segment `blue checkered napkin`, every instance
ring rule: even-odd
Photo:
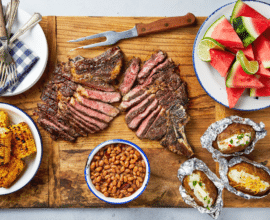
[[[0,87],[0,95],[4,94],[7,91],[13,92],[15,90],[28,74],[39,59],[39,57],[24,44],[21,41],[17,40],[12,43],[12,44],[10,48],[10,53],[14,60],[16,64],[18,80],[16,84],[11,87],[10,86],[10,78],[8,77],[4,87]]]

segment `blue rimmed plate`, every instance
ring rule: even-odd
[[[207,94],[217,102],[227,107],[228,107],[228,103],[225,83],[225,79],[207,62],[201,61],[198,56],[196,51],[199,43],[202,38],[209,27],[219,18],[224,14],[229,21],[235,2],[232,2],[221,7],[212,13],[205,21],[200,28],[198,32],[194,43],[193,50],[193,64],[194,70],[198,80],[203,88]],[[244,111],[253,111],[262,109],[270,106],[270,97],[261,97],[257,99],[249,96],[247,89],[239,100],[234,109]],[[266,17],[270,18],[270,4],[263,2],[262,1],[250,1],[243,1],[253,8]]]
[[[10,120],[11,124],[17,124],[21,122],[26,122],[28,125],[33,135],[35,142],[37,150],[37,154],[30,156],[24,160],[26,163],[26,168],[15,181],[11,186],[10,188],[0,188],[0,195],[4,195],[12,193],[19,190],[28,184],[32,179],[35,175],[38,170],[39,167],[42,159],[43,148],[41,136],[39,131],[35,123],[31,118],[29,115],[19,108],[15,106],[8,104],[4,103],[0,103],[0,110],[7,112],[8,115]]]
[[[135,199],[141,195],[147,186],[148,182],[150,178],[150,167],[149,162],[143,150],[133,143],[125,140],[119,139],[112,139],[114,140],[109,140],[104,142],[100,144],[92,150],[88,157],[86,164],[84,173],[86,182],[90,190],[95,196],[101,200],[111,204],[124,204],[129,202]],[[144,181],[141,187],[134,193],[131,196],[122,198],[117,198],[119,199],[104,196],[100,191],[96,190],[96,189],[91,180],[90,175],[90,165],[92,160],[94,156],[99,150],[107,145],[114,144],[118,144],[116,143],[120,143],[128,145],[134,148],[139,151],[142,157],[146,163],[146,173]]]

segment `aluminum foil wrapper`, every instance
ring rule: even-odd
[[[229,186],[229,181],[227,176],[228,170],[228,168],[233,166],[237,164],[242,162],[246,162],[253,165],[258,168],[262,168],[264,170],[270,175],[270,170],[266,167],[260,163],[258,163],[254,161],[252,161],[243,156],[233,157],[229,162],[224,158],[219,158],[219,169],[220,177],[225,186],[227,190],[237,195],[246,199],[259,199],[264,197],[268,195],[270,192],[264,195],[260,196],[254,196],[247,194],[244,193],[240,191],[238,191],[233,187],[230,184]]]
[[[241,156],[239,155],[247,154],[251,153],[254,149],[255,145],[258,140],[262,139],[266,136],[267,132],[266,132],[264,123],[260,122],[261,123],[256,123],[250,119],[248,118],[242,118],[238,116],[230,116],[214,123],[210,125],[208,129],[206,131],[201,138],[201,143],[202,147],[207,149],[212,155],[213,159],[217,162],[219,157]],[[244,151],[232,153],[233,154],[225,154],[216,149],[212,146],[213,141],[215,141],[218,135],[222,132],[232,123],[237,123],[249,125],[255,130],[256,134],[254,139],[251,143]]]
[[[178,177],[181,182],[181,184],[179,188],[180,193],[185,203],[192,206],[197,209],[198,209],[199,212],[209,214],[212,218],[217,219],[220,213],[223,206],[222,193],[224,186],[220,179],[210,170],[204,162],[196,158],[192,158],[184,162],[180,167],[178,171]],[[198,170],[203,171],[214,184],[217,187],[218,191],[218,196],[215,205],[208,210],[208,209],[198,205],[197,204],[191,196],[190,196],[182,185],[184,177],[193,173],[194,170]]]

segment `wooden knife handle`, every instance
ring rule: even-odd
[[[4,15],[3,10],[2,1],[0,0],[0,38],[4,38],[3,37],[7,38],[7,34],[5,24]]]
[[[154,33],[170,30],[175,29],[181,27],[189,26],[189,25],[193,24],[196,20],[195,16],[191,13],[189,13],[184,16],[175,17],[171,17],[158,20],[148,24],[144,24],[142,23],[136,24],[137,32],[138,32],[138,36],[141,36]]]

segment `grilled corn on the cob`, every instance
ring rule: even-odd
[[[8,163],[10,159],[11,145],[12,133],[8,128],[0,127],[0,165]]]
[[[8,114],[6,112],[2,111],[0,111],[0,127],[8,127],[9,125],[9,121]]]
[[[12,137],[12,149],[13,155],[17,157],[18,158],[24,158],[36,152],[36,147],[34,139],[32,135],[31,131],[28,126],[25,122],[22,122],[16,125],[13,125],[9,127],[13,134]]]
[[[25,165],[24,161],[13,156],[12,155],[10,161],[8,164],[1,166],[0,167],[0,187],[3,187],[8,188],[16,179],[23,170],[25,166]]]

